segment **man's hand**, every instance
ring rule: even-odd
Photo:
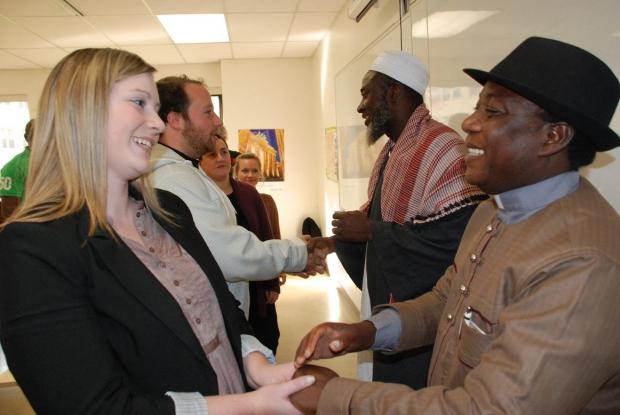
[[[348,242],[365,242],[372,239],[372,234],[371,221],[365,214],[360,211],[342,211],[333,213],[332,230],[337,239]]]
[[[323,238],[319,237],[315,238],[311,238],[304,235],[304,240],[307,244],[308,256],[306,267],[302,273],[292,273],[305,278],[309,276],[325,272],[327,268],[326,260],[326,256],[334,250],[335,248],[333,241],[329,238]]]
[[[334,240],[330,237],[315,237],[307,240],[307,246],[308,252],[314,255],[318,255],[324,258],[329,254],[335,251],[335,244]]]
[[[266,290],[264,293],[265,295],[265,303],[268,304],[275,304],[279,297],[280,293],[277,291]]]
[[[298,368],[310,361],[323,358],[330,358],[348,353],[369,349],[375,341],[376,327],[370,322],[365,320],[361,322],[352,324],[338,323],[323,323],[313,328],[302,340],[297,349],[295,359],[295,366]]]
[[[328,381],[335,377],[339,377],[337,373],[328,368],[314,365],[305,365],[300,368],[294,373],[293,378],[306,375],[311,375],[315,377],[315,383],[309,387],[293,394],[289,398],[292,404],[306,415],[313,414],[316,412],[320,395]]]

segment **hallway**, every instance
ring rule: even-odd
[[[277,361],[282,362],[290,361],[294,356],[297,346],[304,335],[314,326],[326,321],[343,322],[355,322],[359,320],[359,313],[344,292],[333,279],[327,276],[317,276],[306,279],[289,275],[286,284],[281,287],[281,294],[276,304],[281,335],[278,350]],[[317,364],[330,368],[343,377],[356,378],[356,354],[351,354],[332,359],[315,362]]]

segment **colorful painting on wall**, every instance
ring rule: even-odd
[[[256,154],[261,161],[263,181],[284,181],[284,129],[243,129],[238,131],[239,152],[251,152]]]
[[[337,182],[338,180],[338,144],[337,127],[329,127],[325,129],[326,149],[326,175],[328,179]]]

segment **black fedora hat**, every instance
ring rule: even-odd
[[[585,50],[569,44],[555,40],[538,37],[530,37],[523,42],[489,72],[468,68],[463,71],[483,85],[488,81],[495,82],[530,100],[559,119],[571,125],[589,139],[598,151],[605,151],[620,145],[619,135],[609,128],[609,124],[615,112],[620,96],[620,85],[616,77],[608,66],[598,58]]]

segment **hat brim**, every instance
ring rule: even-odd
[[[552,98],[543,95],[523,84],[499,75],[473,68],[466,68],[462,70],[477,82],[482,85],[489,81],[492,81],[507,88],[516,93],[531,101],[550,113],[555,116],[566,122],[581,132],[593,145],[597,151],[606,151],[619,146],[619,139],[617,133],[608,126],[597,121],[564,104],[557,102]]]

